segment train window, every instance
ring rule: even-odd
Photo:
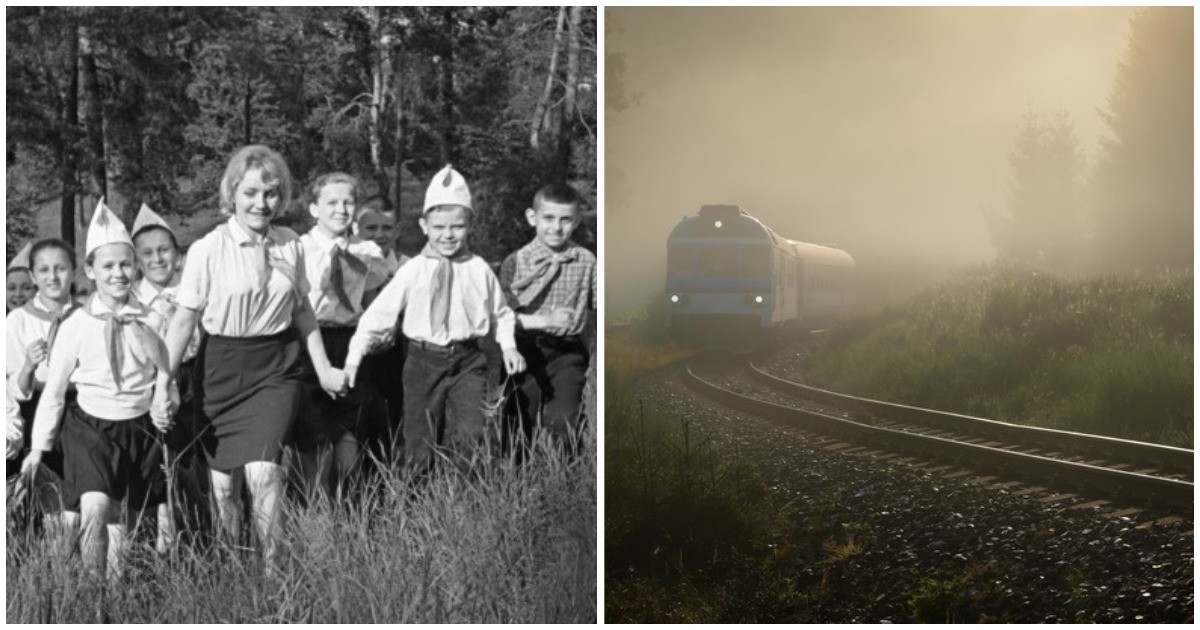
[[[680,247],[675,247],[668,250],[667,272],[669,277],[690,277],[695,275],[695,250],[692,248]]]
[[[741,251],[742,273],[742,277],[762,277],[771,275],[771,268],[772,250],[764,249],[745,249]]]
[[[704,277],[736,277],[738,273],[738,253],[735,249],[719,248],[699,248],[697,252],[697,275]]]

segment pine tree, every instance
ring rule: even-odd
[[[1039,113],[1030,109],[1025,114],[1010,157],[1005,200],[1005,215],[986,209],[984,213],[993,243],[1001,259],[1016,260],[1059,271],[1071,270],[1076,266],[1084,233],[1081,208],[1084,154],[1070,117],[1065,112]]]
[[[1191,268],[1193,257],[1193,24],[1192,7],[1154,7],[1140,12],[1131,19],[1126,55],[1119,66],[1104,115],[1110,133],[1102,139],[1101,152],[1091,185],[1095,210],[1096,236],[1092,259],[1098,269],[1124,271],[1135,270],[1150,271],[1167,267]]]

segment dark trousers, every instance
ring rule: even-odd
[[[368,402],[370,412],[363,414],[367,424],[366,430],[370,447],[381,461],[388,462],[400,455],[401,435],[404,414],[403,371],[408,345],[408,339],[399,334],[393,347],[364,359],[363,369],[367,371],[375,393]]]
[[[519,351],[527,362],[526,372],[518,377],[516,393],[517,409],[521,425],[527,437],[532,435],[534,427],[541,427],[561,442],[577,433],[581,415],[581,402],[589,360],[587,345],[578,337],[557,337],[550,335],[518,335],[517,342]]]
[[[426,473],[433,465],[433,447],[447,446],[460,469],[466,469],[483,442],[485,434],[484,398],[487,360],[474,341],[442,347],[414,340],[410,342],[407,358],[403,370],[404,392],[404,420],[403,433],[407,465],[414,474]]]

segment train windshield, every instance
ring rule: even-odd
[[[698,247],[677,245],[668,249],[668,277],[742,278],[762,277],[770,274],[771,249],[764,248]]]

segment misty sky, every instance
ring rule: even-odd
[[[984,205],[1002,208],[1008,155],[1026,109],[1068,111],[1090,160],[1105,128],[1096,109],[1105,108],[1118,61],[1123,58],[1131,8],[1063,8],[791,8],[753,9],[685,8],[608,8],[607,51],[625,53],[627,90],[641,94],[640,105],[606,115],[606,282],[609,314],[641,304],[664,284],[665,238],[679,219],[706,203],[738,203],[788,238],[840,246],[858,258],[861,267],[910,264],[951,268],[989,260],[994,256],[980,209]]]

